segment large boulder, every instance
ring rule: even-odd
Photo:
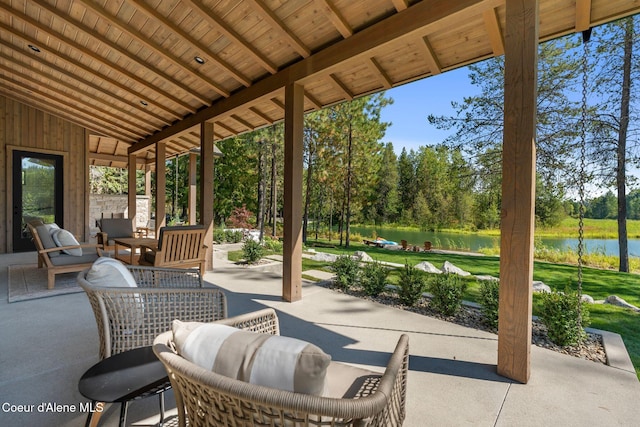
[[[426,261],[423,261],[415,266],[416,269],[424,271],[428,273],[437,274],[442,274],[442,270],[441,270],[436,267],[431,263]]]
[[[337,256],[338,255],[321,252],[317,252],[311,259],[313,260],[323,262],[335,262],[337,258]]]
[[[605,304],[609,304],[629,309],[636,311],[640,311],[640,308],[637,307],[627,302],[623,299],[615,295],[611,295],[605,299]]]
[[[550,287],[541,281],[533,281],[533,292],[544,293],[551,293],[552,291]]]
[[[362,262],[373,262],[373,260],[366,252],[362,251],[356,251],[353,256],[354,258],[355,259]]]
[[[461,276],[469,276],[472,274],[456,266],[448,261],[445,261],[442,268],[442,272],[450,274],[455,274]]]
[[[476,279],[482,281],[494,281],[499,282],[499,278],[493,276],[487,275],[475,275]]]
[[[581,301],[588,304],[594,304],[595,302],[594,298],[592,296],[585,294],[584,293],[581,297]]]

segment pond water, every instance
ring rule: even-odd
[[[375,235],[400,244],[401,240],[406,240],[409,244],[423,246],[425,241],[430,241],[433,247],[443,249],[477,251],[481,248],[499,246],[499,237],[486,236],[473,234],[463,234],[400,229],[378,228],[372,226],[358,227],[351,226],[352,233],[359,233],[365,238]],[[618,239],[584,239],[585,253],[601,253],[619,256]],[[577,236],[578,230],[576,230],[576,238],[546,238],[540,239],[544,245],[552,248],[577,250],[578,241]],[[630,256],[640,257],[640,239],[629,239],[628,244]]]

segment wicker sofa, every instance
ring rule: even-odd
[[[401,426],[405,417],[406,380],[408,364],[408,335],[401,336],[383,374],[332,361],[327,370],[327,392],[322,396],[279,390],[238,380],[212,372],[185,359],[175,351],[174,332],[170,331],[158,336],[154,343],[154,351],[168,371],[176,400],[179,416],[179,425],[195,427],[240,425],[245,426]],[[279,335],[278,319],[273,308],[259,311],[218,321],[217,323],[266,334]]]
[[[77,281],[86,293],[97,321],[100,346],[100,360],[118,353],[140,347],[152,345],[154,338],[161,333],[171,329],[171,322],[175,319],[182,319],[186,321],[210,322],[225,318],[227,314],[226,298],[222,290],[215,288],[202,288],[201,276],[197,270],[176,269],[136,266],[126,266],[135,279],[137,287],[118,287],[123,285],[114,282],[114,286],[97,286],[86,280],[89,269],[80,272]]]

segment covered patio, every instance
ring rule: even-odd
[[[216,269],[205,276],[208,287],[213,283],[224,288],[228,298],[230,316],[271,306],[277,310],[283,334],[311,341],[320,346],[336,360],[381,371],[401,333],[408,333],[410,341],[406,426],[533,426],[636,425],[639,416],[640,384],[633,370],[623,370],[561,354],[534,346],[532,350],[532,376],[527,386],[496,374],[495,363],[498,341],[495,335],[354,298],[308,282],[303,283],[304,300],[294,304],[282,301],[280,294],[282,277],[218,260]],[[0,257],[0,314],[3,369],[0,373],[0,403],[36,405],[35,413],[20,413],[0,408],[1,425],[53,425],[61,427],[74,427],[84,425],[86,413],[79,412],[79,404],[87,401],[78,393],[77,384],[84,371],[98,361],[98,342],[95,322],[87,297],[81,293],[7,304],[7,265],[28,261],[30,254],[8,254]],[[130,404],[128,421],[135,426],[155,425],[158,419],[157,399],[150,398]],[[116,426],[118,422],[118,405],[110,405],[102,416],[100,426]],[[76,411],[39,412],[36,407],[42,402],[76,406]],[[170,392],[166,398],[168,415],[175,415],[175,404]],[[36,311],[38,316],[26,316]]]
[[[129,165],[129,217],[135,217],[135,168],[156,169],[156,230],[164,225],[165,158],[200,149],[200,221],[208,230],[208,242],[212,242],[214,141],[279,122],[285,122],[284,270],[276,300],[299,301],[303,296],[301,252],[303,113],[450,70],[497,55],[506,55],[505,104],[501,253],[500,328],[497,353],[498,374],[526,384],[531,374],[531,290],[533,255],[537,43],[577,31],[639,12],[640,4],[631,0],[477,0],[451,1],[437,0],[315,1],[161,2],[128,1],[99,3],[91,1],[35,2],[3,0],[1,23],[2,111],[6,120],[2,137],[7,173],[2,183],[8,206],[0,218],[6,229],[1,242],[7,254],[13,251],[11,231],[14,227],[10,152],[22,150],[62,154],[69,167],[64,172],[71,192],[65,203],[65,225],[86,238],[89,230],[87,177],[89,164]],[[495,351],[484,351],[480,361],[494,379]],[[195,179],[190,212],[195,216]],[[289,306],[293,314],[302,304]],[[513,408],[516,417],[524,408]]]

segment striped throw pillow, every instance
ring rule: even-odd
[[[289,391],[317,395],[323,394],[325,387],[325,374],[332,358],[314,345],[298,339],[273,335],[250,332],[223,325],[211,323],[183,322],[174,319],[172,328],[174,341],[178,354],[199,366],[225,376],[254,384]]]

